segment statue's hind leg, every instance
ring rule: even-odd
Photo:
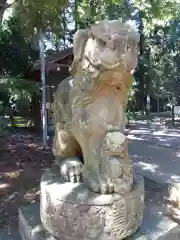
[[[60,168],[60,172],[62,176],[66,181],[77,182],[81,181],[82,177],[82,169],[83,165],[81,161],[80,160],[81,155],[82,155],[80,146],[69,130],[64,128],[63,124],[59,123],[56,123],[55,128],[55,134],[53,142],[53,153],[55,157],[55,162]]]

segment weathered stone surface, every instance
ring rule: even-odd
[[[180,184],[176,183],[177,184],[170,184],[168,187],[168,195],[169,196],[165,197],[164,204],[164,212],[168,215],[174,219],[179,222],[180,220]]]
[[[41,220],[45,229],[59,239],[72,240],[93,240],[120,240],[134,233],[140,225],[143,216],[144,196],[144,185],[143,178],[139,177],[134,178],[132,163],[128,156],[127,140],[124,134],[125,120],[125,112],[128,99],[128,92],[132,82],[132,72],[137,64],[137,47],[140,35],[129,25],[118,21],[102,21],[98,24],[92,25],[90,29],[80,30],[74,35],[74,57],[71,69],[71,77],[65,80],[59,85],[55,95],[52,109],[54,114],[55,132],[53,150],[56,160],[56,164],[60,169],[48,170],[41,179]],[[78,159],[83,156],[83,163]]]
[[[92,191],[105,194],[112,193],[124,194],[131,191],[133,180],[132,164],[128,157],[127,144],[126,138],[124,134],[125,118],[125,112],[128,99],[128,92],[132,82],[132,72],[135,68],[137,64],[137,47],[139,39],[139,35],[132,27],[117,20],[118,21],[102,21],[98,24],[93,25],[88,29],[80,30],[75,34],[73,46],[74,56],[73,62],[71,68],[71,77],[61,82],[55,94],[52,110],[54,114],[55,134],[53,144],[53,152],[55,156],[57,165],[59,165],[61,174],[65,180],[72,181],[80,181],[82,175],[83,181]],[[77,157],[83,156],[84,164],[83,169],[79,164]],[[113,160],[117,163],[117,159],[120,163],[118,172],[113,169],[114,165]]]
[[[138,176],[135,181],[132,191],[124,195],[113,194],[105,195],[93,193],[82,183],[78,183],[74,184],[69,182],[65,182],[59,175],[57,169],[50,169],[43,174],[41,181],[41,199],[40,214],[42,223],[45,229],[58,239],[70,240],[74,239],[85,240],[119,240],[132,234],[137,231],[142,221],[144,205],[144,182],[142,177]]]
[[[140,228],[137,232],[126,239],[127,240],[180,240],[180,228],[172,221],[166,217],[162,215],[160,209],[155,208],[151,204],[145,207],[145,214],[143,218],[143,222]],[[21,240],[57,240],[44,229],[41,223],[40,218],[39,212],[40,206],[39,202],[37,203],[29,204],[23,207],[19,211],[19,220],[21,228]],[[18,234],[15,230],[13,231],[6,229],[0,233],[0,240],[15,240]],[[73,240],[78,240],[81,238],[74,238]],[[61,238],[58,240],[65,240],[67,239]],[[20,238],[17,237],[17,240],[20,240]],[[93,209],[92,214],[95,213]],[[112,237],[111,240],[115,240]],[[72,229],[68,229],[69,231]]]

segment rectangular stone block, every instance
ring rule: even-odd
[[[40,216],[40,206],[39,202],[37,203],[31,204],[26,206],[19,209],[19,230],[21,237],[22,240],[56,240],[53,236],[48,233],[43,227],[41,223]]]
[[[180,184],[178,183],[174,184],[169,184],[168,189],[168,196],[164,198],[164,210],[165,214],[176,220],[179,224],[180,220]]]

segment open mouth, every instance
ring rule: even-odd
[[[88,58],[88,56],[85,56],[88,61],[89,61],[92,66],[98,69],[115,70],[114,69],[118,68],[121,64],[122,63],[118,62],[112,65],[109,65],[102,62],[101,60],[93,61]]]

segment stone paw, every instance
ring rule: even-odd
[[[114,156],[110,158],[110,165],[111,173],[111,177],[114,187],[114,192],[122,195],[130,191],[132,187],[133,183],[133,177],[134,177],[132,169],[132,164],[130,160],[129,159],[124,161],[119,158],[120,157],[114,157]]]
[[[106,180],[108,181],[100,181],[99,183],[100,189],[100,193],[105,194],[110,194],[114,192],[114,183],[109,180],[110,181]]]
[[[115,178],[117,179],[113,179],[114,188],[114,192],[118,194],[123,195],[131,191],[133,183],[133,179],[131,178],[128,179],[124,178]]]
[[[66,181],[71,182],[82,182],[82,177],[83,165],[81,161],[77,158],[75,157],[71,157],[73,158],[68,158],[63,161],[60,165],[60,171],[61,175]]]
[[[104,194],[110,194],[114,192],[114,184],[110,179],[106,179],[97,175],[97,177],[91,173],[85,172],[84,171],[83,177],[83,181],[87,186],[89,188],[94,192]]]

